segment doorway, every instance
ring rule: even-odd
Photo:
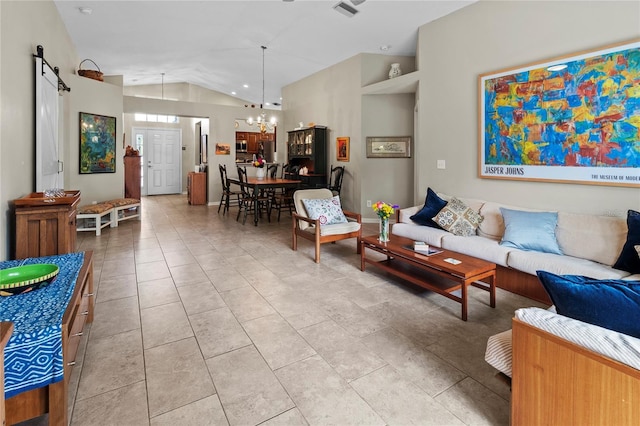
[[[133,137],[135,144],[141,155],[141,194],[148,195],[178,194],[182,192],[181,165],[182,160],[181,155],[182,143],[180,129],[167,129],[139,128],[133,127]]]

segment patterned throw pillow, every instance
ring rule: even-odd
[[[329,199],[304,199],[302,200],[309,218],[314,220],[318,219],[320,221],[320,225],[328,225],[342,223],[346,223],[347,221],[341,207],[339,196],[335,196]]]
[[[456,198],[452,198],[448,203],[433,219],[439,226],[455,235],[462,236],[471,236],[476,234],[476,230],[483,219],[478,213]]]

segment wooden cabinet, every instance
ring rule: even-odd
[[[236,140],[247,140],[247,132],[236,132]]]
[[[22,392],[10,398],[5,401],[5,414],[7,424],[12,425],[49,413],[48,425],[68,425],[68,396],[72,369],[76,362],[77,349],[84,334],[85,324],[93,322],[95,300],[94,293],[92,252],[87,250],[84,254],[84,261],[78,273],[74,289],[68,304],[64,305],[57,300],[51,300],[50,307],[54,312],[58,310],[62,311],[61,331],[63,364],[63,379],[52,384]],[[6,323],[0,323],[0,332],[2,332]]]
[[[288,132],[287,148],[288,150],[288,161],[290,165],[302,167],[307,167],[310,180],[310,186],[319,187],[327,185],[327,161],[328,155],[327,148],[327,130],[326,126],[315,126],[298,130]]]
[[[141,199],[141,156],[125,156],[124,159],[125,188],[125,198]]]
[[[188,175],[187,185],[188,199],[189,204],[194,205],[207,205],[207,173],[189,172]]]
[[[257,154],[259,151],[259,147],[260,133],[250,132],[247,135],[247,152],[250,154]]]
[[[20,259],[30,257],[38,257],[75,252],[76,234],[76,218],[77,210],[80,200],[80,191],[67,191],[67,196],[55,198],[45,199],[42,193],[34,193],[14,201],[16,222],[16,241],[15,258]]]

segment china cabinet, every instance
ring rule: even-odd
[[[308,173],[300,177],[304,185],[310,187],[322,187],[326,186],[327,174],[327,130],[326,126],[314,126],[288,132],[287,148],[289,166],[307,167]]]

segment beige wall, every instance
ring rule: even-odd
[[[123,104],[122,87],[78,76],[72,75],[67,82],[72,88],[70,99],[70,107],[66,112],[71,124],[65,140],[65,188],[81,190],[81,206],[120,197],[124,197],[124,167],[123,162],[124,150],[122,142],[123,132]],[[80,112],[116,117],[116,173],[79,174],[79,116]]]
[[[477,78],[479,74],[516,66],[628,40],[640,36],[640,2],[522,2],[482,1],[421,27],[419,33],[420,56],[419,125],[418,157],[415,165],[418,177],[415,196],[416,204],[422,204],[428,185],[440,191],[461,196],[494,200],[516,205],[558,210],[622,216],[628,208],[640,209],[640,191],[636,188],[627,188],[587,185],[481,179],[477,178],[477,127],[478,117],[477,94]],[[437,159],[446,159],[447,169],[436,170]]]
[[[283,87],[283,112],[285,116],[285,128],[290,129],[297,127],[299,122],[307,123],[311,122],[328,126],[329,164],[345,166],[341,200],[344,207],[351,210],[362,212],[363,217],[373,219],[375,215],[371,208],[366,207],[366,200],[374,202],[379,200],[406,205],[412,199],[413,185],[413,165],[411,159],[394,159],[366,158],[366,136],[413,136],[413,121],[414,95],[361,95],[363,82],[371,83],[387,80],[391,62],[400,62],[403,70],[412,71],[415,63],[413,58],[366,54],[360,54],[287,86]],[[336,159],[336,137],[350,137],[350,161],[338,163]]]
[[[172,84],[141,85],[124,87],[124,95],[129,96],[147,97],[149,98],[200,103],[206,103],[230,106],[245,106],[248,102],[238,98],[218,92],[206,89],[199,86],[187,83],[170,83]]]
[[[2,125],[0,129],[0,202],[2,213],[0,220],[0,259],[7,259],[10,255],[10,247],[14,238],[13,215],[10,209],[10,201],[28,194],[34,190],[35,182],[34,159],[35,155],[34,90],[34,60],[32,55],[36,52],[36,45],[43,45],[45,57],[49,63],[60,68],[60,76],[70,86],[71,76],[79,62],[77,54],[52,1],[0,1],[0,49],[2,56],[0,64],[0,94],[1,104],[0,121]],[[68,112],[74,87],[71,92],[64,95],[64,109]],[[68,130],[70,121],[63,117],[63,131]],[[69,158],[65,154],[65,163],[69,165]]]

